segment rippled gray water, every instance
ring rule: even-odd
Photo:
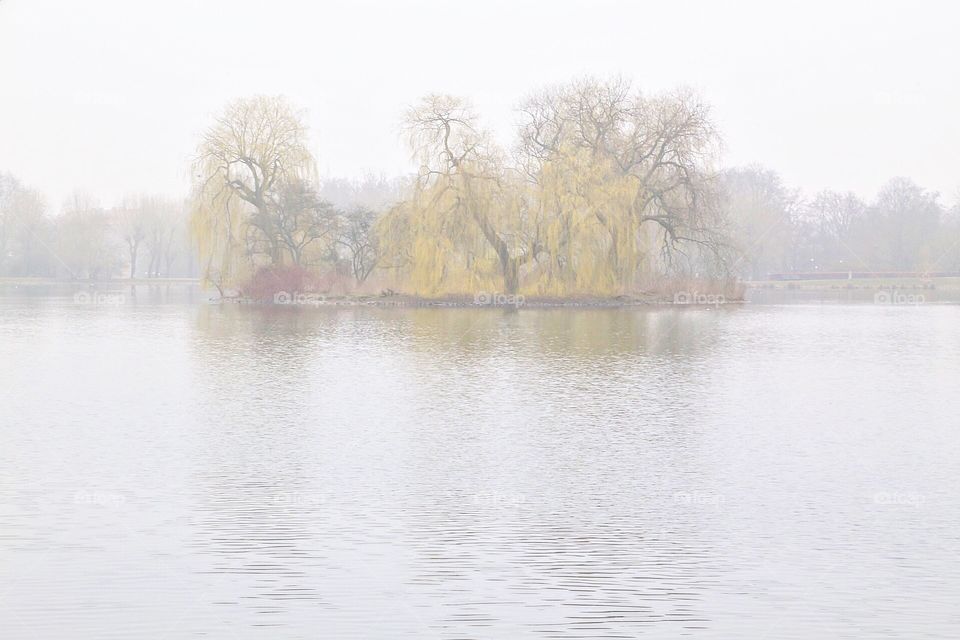
[[[960,305],[795,305],[700,309],[584,310],[237,308],[143,294],[111,304],[64,295],[8,294],[0,302],[0,638],[197,638],[955,638],[960,636]]]

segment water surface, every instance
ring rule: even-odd
[[[150,290],[110,298],[77,298],[76,292],[7,293],[0,300],[0,624],[3,638],[511,638],[955,638],[960,636],[960,393],[960,307],[948,305],[753,305],[715,309],[478,309],[260,308],[207,305],[203,295]]]

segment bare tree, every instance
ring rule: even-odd
[[[777,173],[758,166],[749,166],[725,170],[723,177],[725,204],[739,258],[734,266],[737,272],[744,276],[755,279],[765,278],[772,272],[788,271],[798,266],[794,260],[796,214],[799,208],[799,194],[787,188]]]
[[[344,249],[350,262],[352,274],[358,283],[363,283],[377,266],[380,259],[380,252],[378,239],[374,231],[374,226],[377,216],[376,212],[364,207],[357,207],[343,215],[343,223],[337,239],[338,245]]]
[[[830,268],[850,270],[868,268],[862,261],[859,249],[855,248],[856,241],[854,234],[866,211],[866,204],[852,192],[843,193],[829,190],[823,190],[816,194],[808,206],[815,235],[811,254],[815,261]]]
[[[13,175],[0,173],[0,274],[33,275],[50,272],[55,261],[49,245],[52,241],[49,236],[51,226],[46,214],[44,201],[39,193],[23,185]]]
[[[131,279],[136,277],[139,248],[147,236],[148,228],[148,218],[149,212],[144,208],[142,199],[127,198],[120,209],[117,217],[118,231],[127,249],[129,264],[129,275]]]
[[[940,220],[942,208],[938,201],[939,194],[925,190],[908,178],[892,178],[881,189],[875,201],[863,217],[860,229],[861,242],[865,245],[863,252],[876,265],[899,270],[909,270],[926,267],[936,259],[931,248]]]
[[[160,196],[141,196],[140,207],[143,212],[146,230],[145,243],[148,255],[147,277],[156,278],[163,273],[170,277],[173,264],[178,256],[190,251],[187,234],[184,203]]]
[[[64,206],[64,212],[56,221],[57,242],[56,253],[59,258],[59,263],[66,268],[71,278],[86,278],[94,280],[111,277],[121,265],[120,252],[113,232],[111,216],[91,197],[81,192],[75,192]]]

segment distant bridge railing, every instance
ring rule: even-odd
[[[773,273],[768,275],[768,280],[777,281],[808,280],[837,280],[883,278],[917,278],[922,279],[956,277],[960,277],[960,272],[933,271],[925,272],[879,271],[833,271],[813,271],[808,272]]]

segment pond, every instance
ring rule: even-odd
[[[945,304],[757,304],[681,308],[583,309],[238,307],[206,304],[204,293],[142,288],[109,292],[6,289],[0,300],[0,621],[4,639],[270,638],[955,638],[960,632],[960,306]]]

